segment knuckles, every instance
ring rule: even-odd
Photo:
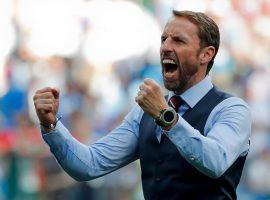
[[[38,104],[36,104],[36,110],[41,111],[42,109],[42,105]]]
[[[150,93],[151,92],[151,88],[148,87],[144,89],[144,92],[146,95]]]
[[[50,92],[46,92],[42,93],[37,93],[33,96],[33,100],[35,101],[41,99],[54,99],[54,97],[52,93]]]
[[[142,105],[145,97],[143,95],[139,95],[141,96],[138,96],[135,98],[136,102],[140,105]]]
[[[138,105],[141,106],[143,105],[142,101],[138,101]]]
[[[148,79],[145,79],[143,83],[139,85],[139,89],[143,91],[147,94],[150,94],[152,92],[156,92],[160,91],[160,87],[156,82],[151,79],[147,78]]]
[[[152,86],[152,89],[155,91],[159,90],[160,87],[159,86],[155,84],[155,85]]]
[[[55,100],[56,100],[53,93],[51,88],[43,88],[45,89],[38,90],[34,93],[33,97],[33,101],[35,109],[38,115],[42,115],[47,113],[55,111],[54,110],[55,104]]]

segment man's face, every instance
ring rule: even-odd
[[[195,24],[194,24],[187,19],[183,17],[173,17],[167,24],[162,35],[161,40],[160,54],[162,69],[162,73],[163,77],[164,85],[168,90],[173,91],[180,94],[187,89],[191,87],[197,83],[202,80],[205,75],[204,71],[200,69],[200,63],[199,59],[200,49],[200,40],[198,36],[198,29]]]

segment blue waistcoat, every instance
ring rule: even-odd
[[[173,143],[164,135],[160,144],[158,141],[155,133],[156,125],[152,117],[145,113],[144,114],[140,123],[139,136],[139,154],[142,174],[141,174],[144,196],[146,200],[160,199],[165,200],[177,200],[181,199],[186,200],[210,200],[233,199],[237,199],[236,194],[236,188],[240,180],[241,175],[246,156],[239,157],[227,171],[218,179],[213,179],[200,172],[183,158]],[[208,117],[215,106],[230,96],[230,95],[220,91],[214,87],[191,109],[187,110],[182,117],[193,127],[204,134],[204,127]]]

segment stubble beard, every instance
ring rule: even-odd
[[[163,79],[164,84],[165,88],[169,90],[169,91],[173,91],[177,94],[179,94],[183,91],[186,86],[188,82],[188,80],[187,76],[181,76],[181,74],[179,78],[181,79],[179,81],[169,82],[168,82]]]
[[[188,89],[193,76],[198,72],[198,69],[196,67],[192,67],[191,70],[185,70],[188,69],[182,66],[184,65],[180,65],[179,69],[176,70],[180,70],[179,73],[179,80],[172,82],[168,82],[164,80],[164,76],[163,79],[163,80],[165,88],[171,91],[175,92],[175,94],[180,94],[184,92],[184,91]]]
[[[182,93],[190,87],[192,80],[198,71],[199,70],[198,68],[199,64],[197,63],[185,63],[187,62],[180,63],[180,62],[177,56],[177,62],[179,73],[179,80],[172,82],[168,82],[164,80],[164,76],[163,75],[163,80],[164,86],[167,90],[175,92],[175,94],[180,94]],[[197,51],[196,58],[197,60],[201,51],[201,49],[200,49]],[[175,55],[178,53],[174,52]],[[162,72],[162,76],[163,74],[165,72]]]

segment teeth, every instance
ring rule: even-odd
[[[174,60],[170,59],[163,59],[163,64],[176,64]]]

